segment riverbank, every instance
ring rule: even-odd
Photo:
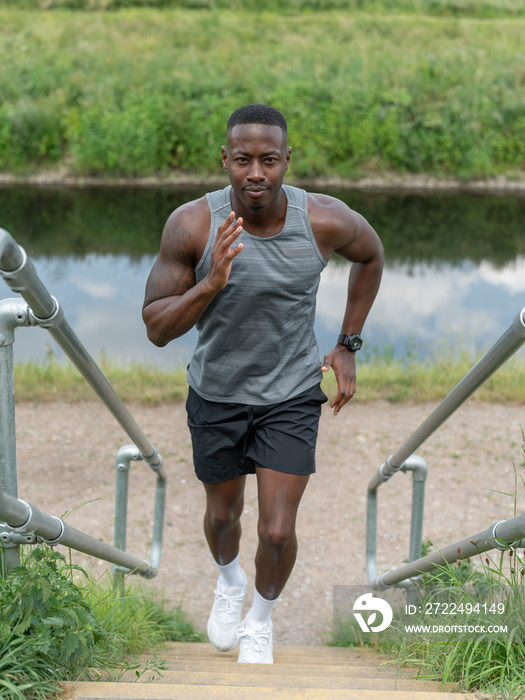
[[[486,194],[525,194],[525,172],[517,176],[508,177],[503,175],[485,179],[463,180],[456,178],[440,178],[420,174],[376,173],[363,178],[350,179],[335,177],[287,178],[287,183],[313,191],[346,191],[355,190],[385,192],[429,193],[436,192]],[[44,170],[25,175],[18,175],[0,172],[0,187],[25,186],[29,187],[72,188],[164,188],[183,191],[204,188],[211,190],[228,185],[228,178],[222,175],[201,175],[185,173],[131,178],[121,177],[89,177],[77,175],[66,168]]]

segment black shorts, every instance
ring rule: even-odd
[[[193,458],[196,475],[203,483],[217,483],[255,472],[257,466],[297,475],[308,475],[315,472],[315,451],[321,407],[328,400],[318,384],[297,396],[280,403],[264,406],[213,402],[203,399],[190,386],[186,406],[193,447]]]

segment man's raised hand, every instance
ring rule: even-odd
[[[243,230],[243,219],[240,217],[235,224],[235,213],[232,211],[225,221],[221,225],[218,230],[215,242],[211,253],[210,266],[207,276],[209,284],[218,292],[225,287],[228,281],[230,274],[233,260],[241,251],[243,247],[243,243],[238,243],[233,249],[232,246]]]

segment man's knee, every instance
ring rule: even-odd
[[[210,528],[217,533],[225,532],[237,526],[240,520],[241,512],[237,509],[213,506],[215,507],[208,507],[205,516],[206,520]]]
[[[272,521],[268,522],[263,522],[259,521],[258,526],[258,534],[260,543],[267,548],[279,551],[287,548],[290,542],[295,542],[295,528],[293,524],[285,521],[279,522]]]
[[[214,531],[218,533],[224,532],[236,527],[240,520],[244,506],[244,478],[241,480],[230,481],[222,483],[209,485],[205,483],[206,497],[206,502],[205,523]]]

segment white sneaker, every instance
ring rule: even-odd
[[[238,663],[250,663],[273,664],[273,626],[271,621],[267,624],[256,623],[245,620],[236,633],[240,640],[240,645]]]
[[[207,625],[208,636],[211,643],[214,647],[221,651],[230,651],[235,647],[238,641],[237,631],[241,624],[242,614],[242,607],[246,591],[246,579],[243,588],[226,588],[221,585],[220,576],[215,593],[215,598],[214,602]]]

